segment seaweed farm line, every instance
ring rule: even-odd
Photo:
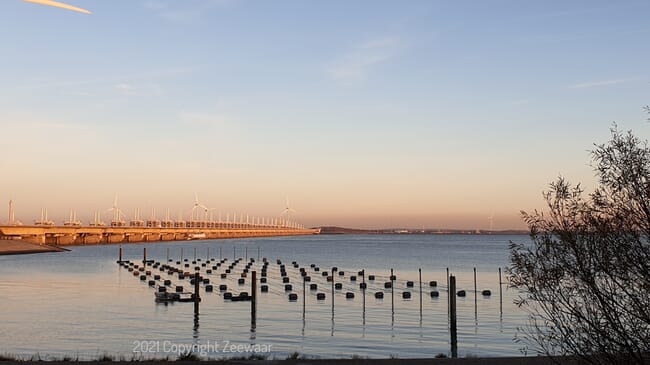
[[[193,347],[197,354],[206,358],[258,355],[283,358],[294,352],[313,357],[433,357],[440,353],[448,355],[506,356],[519,355],[518,346],[513,340],[517,327],[525,324],[526,315],[512,305],[513,293],[500,283],[500,269],[507,254],[508,238],[486,237],[317,236],[304,236],[224,241],[206,241],[187,243],[165,243],[153,245],[75,247],[71,253],[45,254],[50,261],[39,267],[37,258],[25,256],[20,266],[32,269],[44,280],[29,279],[6,268],[15,264],[7,258],[0,259],[0,292],[9,306],[0,310],[0,319],[15,336],[0,339],[0,348],[11,354],[49,356],[78,355],[82,358],[92,358],[104,353],[117,356],[151,358],[177,357],[173,349]],[[456,303],[457,332],[450,329],[450,300],[453,296]],[[245,352],[224,352],[224,344],[236,345]],[[448,272],[457,286],[453,293],[448,292]],[[480,252],[482,245],[484,256],[467,257],[467,252]],[[459,271],[458,264],[477,263]],[[454,331],[457,340],[455,349],[451,336]],[[30,345],[27,338],[37,341],[39,346]],[[49,278],[40,274],[51,269]],[[457,244],[456,254],[448,251]],[[38,297],[43,304],[29,301]],[[73,256],[73,260],[60,258],[67,255]]]

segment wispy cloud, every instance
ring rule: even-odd
[[[133,86],[131,84],[125,83],[121,83],[113,85],[113,87],[120,95],[125,96],[130,96],[135,95],[135,91]]]
[[[635,80],[635,78],[617,78],[615,79],[603,80],[587,82],[570,85],[567,87],[570,89],[576,89],[589,88],[607,86],[619,84]]]
[[[385,62],[394,57],[401,45],[400,39],[396,37],[385,37],[371,40],[356,47],[338,59],[328,70],[331,77],[336,80],[343,81],[363,80],[367,77],[372,67]]]

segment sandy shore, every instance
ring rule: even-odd
[[[45,245],[40,245],[27,242],[19,240],[0,240],[0,255],[30,254],[36,253],[53,252],[61,252],[66,250],[61,248]]]

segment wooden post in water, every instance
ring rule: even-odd
[[[147,250],[145,246],[143,249],[143,263],[146,264],[147,258]]]
[[[450,292],[449,289],[449,284],[450,286],[449,279],[449,269],[447,266],[446,270],[447,286],[448,292]],[[449,305],[448,306],[448,316],[450,316]],[[448,298],[448,303],[450,300],[448,296]]]
[[[252,271],[251,286],[252,299],[251,302],[251,323],[254,324],[256,323],[256,300],[257,294],[256,271]]]
[[[222,247],[219,247],[219,252],[220,260],[224,259],[222,257]]]
[[[303,320],[305,319],[306,305],[306,276],[302,276],[303,282]]]
[[[121,245],[120,244],[119,251],[119,259],[118,263],[121,263],[122,262],[123,250]]]
[[[209,262],[210,258],[210,247],[207,247],[207,259]]]
[[[194,280],[194,300],[195,306],[198,306],[199,301],[200,303],[199,282],[199,276],[198,272],[196,272],[193,274]]]
[[[365,319],[366,303],[365,296],[366,292],[365,275],[365,269],[363,269],[362,272],[362,283],[364,284],[362,288],[362,296],[363,300],[362,304],[363,310],[363,315],[364,325],[365,323]]]
[[[233,246],[233,261],[237,260],[236,259],[236,248],[237,247]]]
[[[394,316],[395,312],[395,280],[393,280],[393,270],[391,267],[390,272],[390,311]]]
[[[248,247],[245,247],[245,261],[248,261]]]
[[[182,263],[183,259],[183,249],[181,246],[180,251],[180,260]]]
[[[501,316],[503,312],[502,309],[502,303],[503,299],[502,294],[502,280],[501,273],[501,269],[499,266],[498,270],[499,276],[499,286],[500,304],[500,312]]]
[[[170,250],[168,246],[166,252],[167,250],[167,261],[169,261],[169,256]]]
[[[422,318],[422,272],[420,267],[419,270],[419,295],[420,303],[419,301],[420,315],[421,320]]]
[[[257,259],[259,262],[260,258],[260,254],[261,250],[260,252],[260,247],[258,247],[258,252]]]
[[[196,260],[196,257],[197,249],[198,248],[194,247],[194,260]]]
[[[474,284],[474,289],[475,307],[475,318],[477,318],[477,278],[476,267],[473,268]]]
[[[332,290],[331,292],[332,312],[332,320],[334,316],[334,303],[335,285],[335,272],[334,267],[331,271],[332,277],[332,282],[331,286]]]
[[[456,279],[453,275],[449,277],[449,301],[450,323],[451,349],[452,358],[457,358],[457,327],[456,304]]]

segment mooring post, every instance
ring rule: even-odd
[[[123,250],[121,245],[120,244],[119,251],[119,259],[118,263],[121,263],[122,262]]]
[[[332,283],[331,287],[332,289],[331,293],[332,311],[332,319],[334,316],[334,303],[335,285],[335,272],[334,267],[331,271],[332,275]]]
[[[476,267],[473,268],[474,287],[474,291],[475,307],[475,318],[477,318],[477,276]]]
[[[450,282],[449,281],[449,269],[447,266],[446,270],[447,286],[448,292],[450,292],[449,289]],[[449,302],[448,305],[448,316],[450,316],[449,306]],[[448,303],[450,300],[448,296],[448,298]]]
[[[419,302],[420,310],[420,317],[422,320],[422,272],[420,267],[419,270],[419,294],[420,304]]]
[[[501,269],[499,266],[498,270],[499,278],[499,286],[500,304],[500,312],[501,316],[503,312],[502,309],[502,303],[503,299],[502,294],[502,280],[501,273]]]
[[[181,246],[180,251],[180,261],[183,261],[183,249]]]
[[[394,316],[394,275],[393,268],[391,268],[390,278],[391,284],[391,312]]]
[[[195,248],[194,246],[194,260],[196,260],[197,250],[196,246]]]
[[[169,256],[170,250],[168,246],[166,252],[167,250],[167,261],[169,261]]]
[[[306,307],[306,276],[302,276],[303,282],[303,321],[305,317]]]
[[[261,250],[260,252],[260,247],[258,247],[258,252],[257,259],[259,262],[260,258],[260,254]]]
[[[195,272],[193,278],[194,276],[194,300],[195,306],[198,306],[199,301],[200,302],[199,283],[199,273],[197,272]]]
[[[237,247],[233,246],[233,261],[237,260],[236,259],[236,248]]]
[[[210,258],[210,247],[207,247],[207,259],[209,262]]]
[[[365,325],[365,314],[366,306],[365,295],[366,291],[365,274],[365,269],[364,269],[360,272],[362,272],[362,290],[363,306],[362,304],[363,310],[363,319]]]
[[[248,261],[248,247],[245,247],[245,261]]]
[[[143,247],[143,262],[146,266],[147,256],[147,251],[146,247]]]
[[[457,328],[456,305],[456,279],[453,275],[449,277],[449,301],[450,323],[451,347],[452,358],[457,358]]]
[[[252,324],[256,324],[256,300],[257,294],[256,271],[252,271],[251,286],[252,299],[251,300],[251,320]]]
[[[222,247],[219,247],[219,252],[220,260],[221,260],[223,259],[222,254]]]

